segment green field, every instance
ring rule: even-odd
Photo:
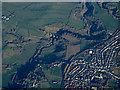
[[[16,17],[14,18],[12,22],[15,21],[14,23],[16,23],[16,22],[20,24],[20,26],[24,27],[25,25],[27,28],[26,24],[30,24],[31,27],[31,25],[39,28],[40,27],[45,27],[43,26],[48,25],[54,23],[59,23],[61,22],[66,23],[68,20],[69,13],[71,9],[72,9],[75,4],[76,3],[34,3],[30,4],[31,5],[26,8],[23,8],[28,5],[30,3],[19,3],[19,5],[16,3],[3,3],[3,9],[6,10],[7,7],[9,7],[9,11],[15,11],[15,13]],[[3,15],[4,13],[5,11],[3,11]],[[20,8],[19,6],[20,4]]]
[[[52,66],[53,67],[48,70],[47,69],[46,67],[48,67],[44,65],[42,68],[45,74],[48,79],[50,86],[56,88],[60,88],[61,83],[62,79],[62,78],[61,65],[60,67],[56,67]],[[53,80],[59,82],[56,84],[52,83]]]
[[[8,47],[6,49],[10,52],[6,54],[11,56],[10,57],[10,58],[4,60],[4,55],[3,58],[3,64],[11,64],[15,63],[20,64],[25,64],[26,60],[27,62],[28,60],[34,53],[36,49],[37,44],[32,44],[34,45],[25,45],[23,52],[19,54],[17,54],[18,52],[17,48],[14,50]],[[3,52],[4,54],[5,49]]]
[[[16,67],[11,69],[12,70],[6,70],[8,71],[4,73],[3,71],[2,76],[2,87],[8,87],[8,84],[12,84],[13,83],[11,79],[12,79],[12,75],[15,74],[16,71],[19,66]],[[1,68],[4,69],[6,68]]]
[[[68,25],[74,28],[79,29],[83,29],[85,24],[82,20],[73,18],[74,16],[74,12],[72,10],[72,12],[69,19]]]
[[[84,25],[84,22],[82,20],[78,20],[70,19],[69,23],[68,24],[68,25],[77,29],[83,29]]]
[[[114,19],[109,13],[108,15],[108,12],[100,8],[97,4],[98,3],[93,3],[93,4],[95,7],[95,16],[101,20],[105,26],[107,30],[113,33],[118,27],[118,20]]]

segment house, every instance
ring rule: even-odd
[[[55,81],[52,81],[53,84],[57,84],[59,82]]]

